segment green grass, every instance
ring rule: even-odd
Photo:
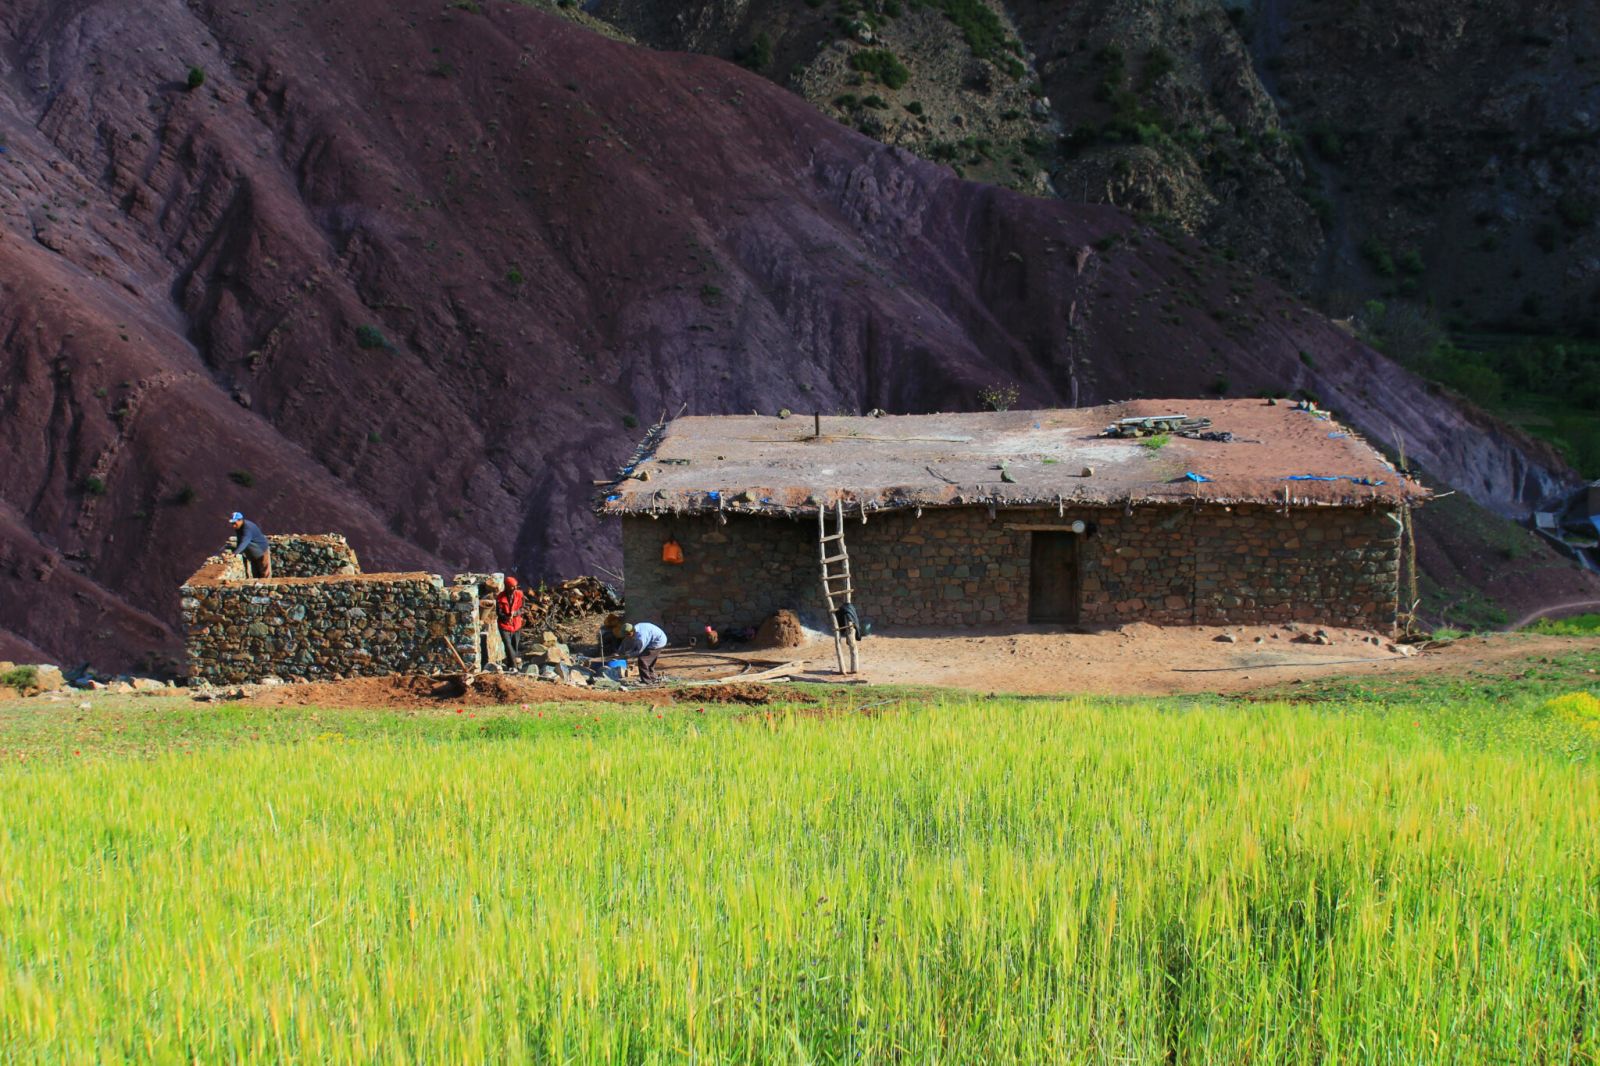
[[[204,707],[172,699],[0,704],[0,1061],[1072,1062],[1593,1061],[1600,1044],[1600,803],[1600,734],[1588,718],[1600,655],[1580,645],[1491,674],[1419,683],[1329,682],[1264,702],[984,699],[857,691],[831,713],[569,705],[483,711],[359,712]]]
[[[1541,634],[1561,636],[1600,636],[1600,614],[1586,614],[1560,619],[1541,619],[1528,627],[1527,631]]]

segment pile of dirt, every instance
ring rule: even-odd
[[[805,630],[795,613],[787,609],[779,611],[764,621],[760,626],[751,647],[762,649],[803,647],[808,641]]]
[[[763,705],[775,702],[802,703],[814,703],[816,698],[796,690],[778,690],[766,684],[729,682],[721,684],[698,686],[675,693],[678,702],[686,703],[696,701],[709,703]]]

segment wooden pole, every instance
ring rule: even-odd
[[[820,429],[820,412],[816,412],[814,415],[814,438],[820,438],[821,434]]]

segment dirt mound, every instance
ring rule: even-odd
[[[696,701],[711,703],[761,705],[777,702],[806,703],[814,702],[814,697],[795,690],[780,690],[762,683],[729,683],[700,686],[675,693],[678,703],[688,703]]]
[[[795,613],[788,610],[780,610],[761,624],[751,646],[758,649],[793,648],[803,647],[808,641],[805,630]]]

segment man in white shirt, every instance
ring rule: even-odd
[[[618,653],[621,658],[637,659],[640,681],[649,683],[660,679],[655,669],[661,650],[667,646],[667,636],[659,626],[646,622],[623,625],[623,643]]]

